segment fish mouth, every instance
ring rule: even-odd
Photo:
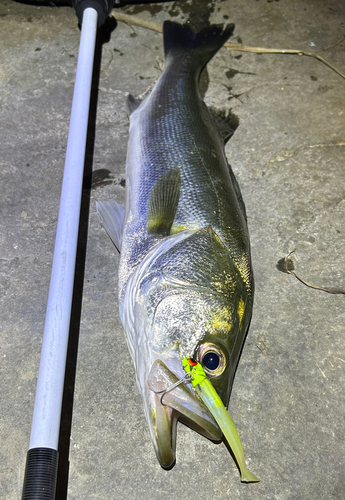
[[[189,427],[213,441],[221,441],[222,433],[213,417],[201,400],[196,395],[190,383],[177,383],[181,380],[181,376],[177,376],[162,360],[158,359],[153,363],[149,374],[146,393],[144,397],[144,405],[153,443],[159,463],[165,469],[170,469],[174,466],[176,459],[176,436],[177,420],[181,421]],[[182,377],[185,375],[181,371]]]

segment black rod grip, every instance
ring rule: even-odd
[[[57,479],[58,457],[58,453],[56,450],[48,448],[33,448],[28,451],[27,455],[25,472],[22,496],[22,500],[55,500],[56,483]]]

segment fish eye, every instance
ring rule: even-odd
[[[219,355],[215,352],[211,351],[208,351],[204,356],[202,360],[204,367],[211,371],[213,371],[217,369],[220,363]]]
[[[225,370],[226,360],[224,354],[219,347],[214,344],[210,343],[205,343],[198,348],[197,354],[197,358],[198,362],[202,365],[206,373],[212,376],[219,376]]]

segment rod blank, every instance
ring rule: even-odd
[[[98,15],[96,10],[88,8],[84,12],[70,124],[56,237],[42,348],[29,449],[40,447],[57,449],[58,442],[66,359],[71,311],[81,200],[91,87]]]

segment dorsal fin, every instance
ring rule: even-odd
[[[148,234],[158,234],[164,236],[166,236],[170,234],[171,227],[174,221],[179,201],[181,180],[180,179],[180,169],[176,167],[169,170],[158,179],[152,188],[148,204],[147,227]]]

